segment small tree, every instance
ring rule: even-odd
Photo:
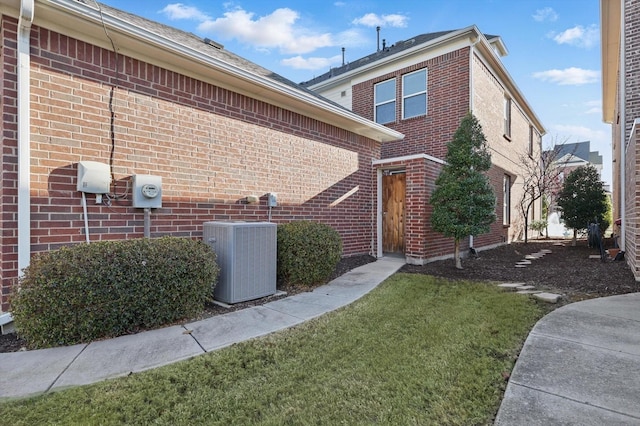
[[[551,191],[557,183],[560,174],[564,168],[564,163],[561,164],[559,156],[561,151],[561,147],[566,141],[559,143],[555,143],[551,149],[544,152],[540,152],[541,147],[534,147],[533,153],[527,153],[520,156],[519,161],[519,165],[522,171],[523,179],[523,189],[521,197],[518,204],[518,207],[524,221],[524,239],[525,245],[528,241],[528,228],[536,230],[540,225],[535,227],[529,224],[529,217],[534,205],[538,200],[552,197]],[[546,219],[546,215],[542,214],[542,219]]]
[[[608,207],[608,198],[605,192],[604,187],[597,170],[592,165],[588,165],[579,167],[568,175],[558,196],[557,202],[562,211],[562,216],[566,225],[574,229],[573,242],[575,246],[578,230],[586,230],[589,224],[594,222],[600,223],[600,229],[606,230],[610,223],[610,217],[607,217]]]
[[[469,113],[463,119],[452,140],[447,146],[446,163],[443,168],[435,183],[436,187],[430,199],[433,209],[431,224],[434,230],[454,239],[454,256],[456,268],[462,269],[460,254],[460,239],[470,235],[474,235],[488,232],[490,226],[496,219],[495,209],[496,199],[488,178],[484,173],[491,167],[491,157],[486,145],[486,138],[476,117]]]

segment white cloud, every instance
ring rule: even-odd
[[[558,34],[551,34],[554,41],[559,44],[566,44],[583,48],[592,48],[599,40],[599,29],[597,25],[593,25],[586,27],[579,25],[572,28],[570,28]]]
[[[561,134],[565,136],[570,140],[583,141],[590,141],[593,143],[610,143],[612,135],[604,130],[601,130],[585,126],[575,125],[569,125],[555,124],[551,126],[552,132]],[[597,146],[592,146],[591,150],[597,149]]]
[[[188,19],[202,21],[209,19],[207,15],[202,12],[198,9],[194,7],[187,6],[181,3],[176,3],[172,4],[169,4],[159,12],[164,14],[171,20]]]
[[[593,83],[597,83],[599,80],[600,72],[595,70],[589,70],[573,67],[562,70],[555,69],[533,73],[534,78],[544,81],[547,81],[561,85],[580,85]]]
[[[536,13],[532,16],[535,21],[539,22],[548,21],[553,22],[558,19],[558,15],[553,8],[549,7],[544,7],[546,8],[536,10]]]
[[[280,8],[268,15],[256,18],[253,13],[238,8],[224,13],[223,17],[205,20],[198,26],[198,30],[205,33],[214,33],[223,38],[233,38],[259,48],[279,48],[283,53],[300,54],[311,52],[319,48],[336,45],[331,33],[317,33],[295,24],[299,18],[298,12],[288,8]]]
[[[372,13],[368,13],[361,17],[353,20],[352,23],[356,25],[361,25],[371,27],[377,26],[386,27],[394,27],[403,28],[407,26],[408,17],[399,14],[379,15]]]
[[[297,56],[290,58],[282,60],[281,63],[286,66],[296,69],[312,70],[327,69],[333,65],[337,65],[341,64],[341,55],[337,55],[329,58],[316,57],[304,58],[301,56]]]
[[[585,113],[586,114],[590,115],[591,114],[601,114],[602,112],[602,102],[599,100],[595,100],[593,101],[589,101],[584,104],[588,108]]]

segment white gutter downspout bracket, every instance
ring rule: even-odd
[[[35,9],[34,0],[21,0],[20,14],[18,24],[18,37],[17,46],[18,50],[17,67],[17,78],[18,98],[17,102],[18,114],[18,208],[17,214],[18,240],[18,267],[20,276],[29,264],[30,256],[30,38],[31,26],[33,22]]]

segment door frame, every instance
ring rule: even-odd
[[[384,256],[383,249],[383,187],[382,189],[383,176],[385,172],[394,171],[406,173],[406,165],[399,165],[397,166],[380,168],[376,169],[376,179],[377,183],[376,188],[377,197],[376,216],[376,230],[377,228],[376,237],[376,257],[381,258]]]

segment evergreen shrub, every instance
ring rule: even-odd
[[[341,258],[342,250],[342,241],[338,232],[329,226],[324,224],[310,221],[297,221],[278,225],[277,240],[277,264],[278,278],[287,284],[293,284],[311,286],[324,283],[332,274]]]
[[[219,270],[214,250],[201,241],[172,237],[164,237],[157,239],[137,239],[121,241],[108,241],[75,245],[35,256],[27,268],[11,298],[12,313],[18,334],[25,339],[31,348],[39,348],[88,342],[100,338],[114,337],[164,325],[196,315],[204,309],[205,302],[211,299]]]

